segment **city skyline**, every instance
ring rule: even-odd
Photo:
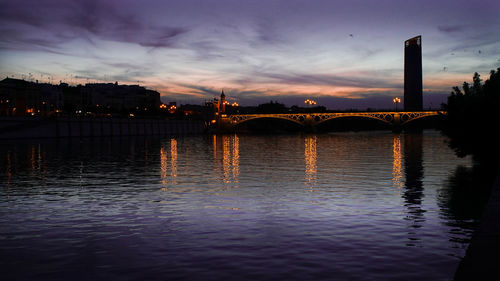
[[[371,2],[361,1],[192,1],[94,1],[2,1],[0,12],[0,75],[55,83],[61,81],[71,84],[95,82],[139,84],[160,92],[163,101],[177,101],[181,103],[198,103],[219,95],[223,88],[230,102],[235,101],[242,105],[254,105],[275,99],[288,105],[299,104],[306,98],[315,98],[322,105],[335,109],[349,108],[386,107],[392,103],[392,97],[403,97],[403,70],[404,40],[422,34],[423,42],[422,52],[424,107],[438,107],[447,97],[452,87],[469,80],[476,71],[485,76],[490,70],[500,67],[500,21],[496,15],[500,5],[497,1],[429,1],[409,3],[394,1]]]

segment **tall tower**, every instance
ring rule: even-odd
[[[421,36],[417,36],[405,41],[404,73],[404,111],[418,111],[423,110],[422,79],[422,61]]]
[[[220,107],[221,111],[219,112],[224,113],[225,113],[225,106],[226,104],[225,95],[223,91],[224,90],[222,90],[220,102]]]

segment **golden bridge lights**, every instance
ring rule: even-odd
[[[316,105],[317,103],[316,101],[308,99],[307,99],[303,102],[307,105]]]
[[[240,105],[236,102],[234,102],[230,105],[233,107],[237,107]]]

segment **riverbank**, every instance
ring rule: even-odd
[[[96,118],[74,117],[51,118],[29,117],[2,117],[0,120],[0,139],[46,138],[87,137],[108,137],[131,136],[165,135],[174,134],[202,134],[205,130],[205,126],[203,121],[199,120],[171,120],[153,119],[117,118]]]
[[[461,262],[455,274],[454,280],[500,280],[500,269],[499,267],[500,261],[500,178],[498,176],[492,188],[491,194],[480,223],[472,238],[471,242],[467,250],[466,255]]]

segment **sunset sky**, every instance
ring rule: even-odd
[[[223,89],[230,101],[236,101],[243,105],[253,105],[274,100],[290,105],[303,103],[305,98],[315,98],[319,103],[333,109],[350,108],[380,108],[392,106],[392,97],[403,96],[403,70],[404,40],[422,34],[424,89],[424,107],[438,107],[454,86],[470,80],[477,70],[485,80],[490,70],[500,67],[500,0],[405,1],[311,0],[178,0],[159,1],[153,0],[0,0],[0,78],[11,77],[43,82],[78,84],[97,82],[116,82],[126,84],[139,84],[160,92],[164,102],[174,101],[197,104],[214,97]]]

